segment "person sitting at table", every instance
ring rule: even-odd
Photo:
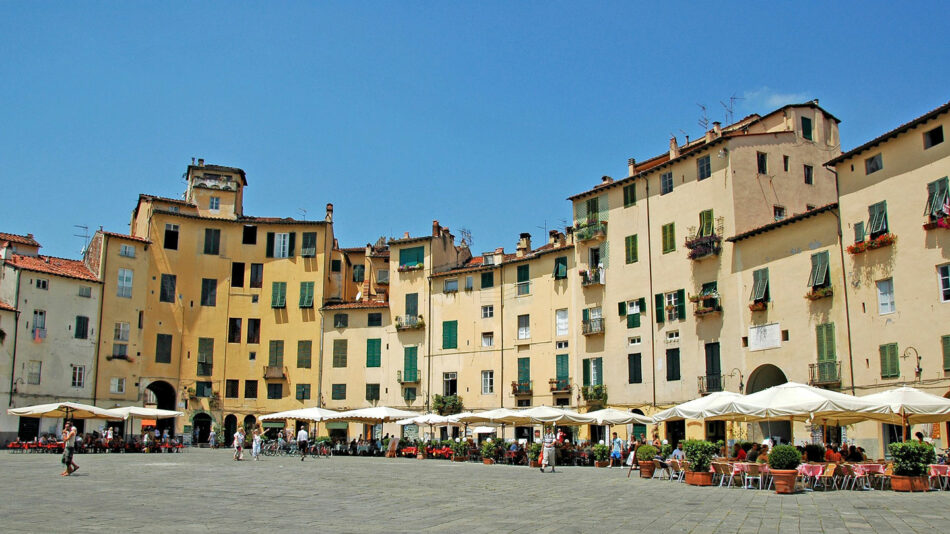
[[[756,462],[756,460],[760,453],[760,445],[757,443],[755,443],[747,454],[745,461],[752,463]]]
[[[670,456],[671,459],[681,460],[685,459],[685,455],[682,449],[682,444],[678,442],[676,448],[672,452]]]
[[[830,443],[826,445],[824,457],[826,462],[832,462],[835,451],[835,445]]]
[[[758,464],[764,464],[768,462],[769,449],[768,445],[762,445],[759,451],[757,456],[754,461]]]
[[[741,462],[746,460],[747,455],[744,449],[737,443],[734,447],[734,456],[736,460]]]

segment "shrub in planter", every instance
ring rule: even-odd
[[[542,451],[542,444],[537,442],[530,444],[526,451],[529,460],[535,462],[539,460],[540,455]]]
[[[806,444],[804,448],[806,456],[809,462],[825,462],[825,449],[823,445],[817,444]]]
[[[486,439],[482,444],[480,450],[483,460],[495,460],[496,450],[495,442],[490,439]],[[486,461],[485,463],[491,463]]]
[[[456,458],[463,458],[467,457],[468,451],[468,444],[466,440],[458,439],[458,441],[452,441],[449,445],[453,452],[453,456]]]
[[[790,445],[777,445],[771,451],[768,457],[768,462],[773,478],[776,490],[776,493],[789,494],[794,493],[797,476],[797,468],[801,461],[801,454],[798,449]]]
[[[704,486],[711,485],[712,481],[712,474],[709,470],[713,456],[718,453],[720,447],[713,443],[702,440],[688,440],[683,443],[683,449],[685,456],[689,463],[688,470],[686,474],[686,483],[692,485]]]
[[[641,445],[636,452],[636,457],[639,462],[640,472],[641,478],[651,478],[654,472],[655,468],[653,460],[657,453],[657,449],[651,445]]]
[[[668,443],[661,446],[660,453],[664,458],[669,458],[670,454],[672,453],[674,446]]]
[[[609,455],[609,449],[606,445],[602,444],[597,444],[592,447],[592,452],[594,456],[595,460],[598,464],[607,462]]]
[[[889,450],[894,460],[894,469],[891,481],[892,488],[896,491],[926,491],[930,488],[927,476],[930,464],[934,463],[935,459],[934,449],[930,444],[914,442],[904,442],[889,444]]]

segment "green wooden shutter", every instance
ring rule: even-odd
[[[627,315],[627,305],[626,301],[622,301],[618,303],[618,313],[620,317],[623,317]]]
[[[708,236],[712,235],[713,231],[713,210],[705,210],[700,213],[700,236]]]
[[[946,335],[941,338],[943,358],[943,367],[945,371],[950,371],[950,335]]]
[[[754,283],[751,298],[752,301],[767,301],[768,283],[769,283],[768,276],[768,268],[762,268],[764,269],[759,269],[753,272],[753,279]]]
[[[635,184],[630,184],[623,187],[624,208],[635,205],[636,201],[636,195]]]
[[[818,359],[819,362],[836,361],[836,347],[834,323],[824,323],[816,326],[816,336]]]
[[[265,257],[270,258],[274,257],[273,252],[275,240],[275,232],[267,232],[266,236],[266,240],[265,247],[266,245],[265,253]]]
[[[655,295],[655,314],[657,323],[663,323],[665,319],[665,315],[664,294],[659,293]]]
[[[583,359],[583,377],[582,386],[590,386],[591,374],[591,362],[590,358],[586,358],[588,359]]]
[[[807,117],[801,117],[802,136],[804,139],[811,140],[813,139],[812,130],[812,120]]]
[[[311,362],[312,342],[309,340],[298,340],[297,367],[300,368],[311,368]]]
[[[443,321],[443,349],[453,349],[457,348],[457,321]]]
[[[636,234],[625,237],[625,260],[627,264],[638,262],[638,239]]]
[[[582,311],[582,320],[585,324],[589,321],[590,315],[590,309],[585,307]]]
[[[567,257],[559,257],[555,259],[554,277],[557,281],[557,279],[563,279],[567,278]]]
[[[272,282],[272,308],[283,308],[286,304],[286,282]]]
[[[865,241],[865,226],[863,221],[854,223],[854,242],[857,243]]]
[[[381,363],[381,339],[367,339],[366,352],[366,367],[380,367]]]
[[[404,379],[410,379],[410,373],[414,377],[417,370],[417,357],[418,347],[404,347]]]
[[[604,380],[603,373],[603,359],[599,357],[592,359],[592,372],[596,380],[593,380],[594,384],[592,385],[602,385]]]
[[[569,379],[569,365],[568,354],[557,354],[556,357],[556,379],[559,381],[565,381]]]
[[[529,281],[529,265],[520,265],[517,269],[517,282],[520,283]]]
[[[638,307],[639,309],[639,313],[643,314],[646,312],[645,303],[645,298],[642,297],[637,300]]]
[[[686,317],[686,306],[685,289],[680,289],[676,291],[676,306],[677,318],[680,320],[684,320]]]
[[[294,257],[295,253],[296,232],[290,232],[289,234],[288,257]]]
[[[521,383],[528,382],[530,379],[530,357],[523,357],[518,359],[518,382]]]
[[[886,344],[879,347],[881,362],[881,374],[882,378],[891,378],[899,376],[899,364],[897,350],[897,344]]]
[[[627,328],[636,328],[641,326],[641,318],[639,313],[634,313],[626,315],[627,323]]]

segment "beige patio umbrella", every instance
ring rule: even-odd
[[[417,416],[419,412],[414,412],[383,406],[377,406],[341,412],[335,414],[324,419],[326,421],[338,421],[359,422],[374,425],[378,423],[392,422]]]
[[[152,408],[134,406],[118,407],[108,410],[123,417],[123,419],[130,420],[137,416],[141,419],[160,419],[178,417],[183,415],[182,412]],[[131,424],[128,426],[126,434],[131,436]]]
[[[904,435],[904,441],[908,440],[907,431],[907,426],[912,424],[935,423],[950,421],[950,399],[924,392],[914,388],[905,386],[878,393],[860,397],[867,401],[886,405],[893,416],[893,423],[902,425]]]
[[[618,410],[614,408],[606,408],[597,411],[589,412],[583,415],[596,418],[597,424],[610,426],[618,424],[627,424],[631,423],[648,424],[653,424],[653,419],[639,414]]]
[[[653,415],[651,422],[658,423],[670,420],[690,419],[694,420],[705,419],[711,410],[725,406],[732,401],[744,397],[741,394],[732,392],[717,392],[682,403],[657,413]]]
[[[309,421],[314,422],[317,426],[315,434],[319,432],[319,422],[324,420],[330,416],[338,414],[340,412],[316,407],[309,407],[268,414],[259,417],[260,421],[289,419]]]
[[[491,423],[500,424],[501,430],[499,438],[504,439],[505,418],[510,417],[518,411],[505,408],[498,408],[481,412],[466,412],[449,416],[451,418],[456,421],[464,424],[483,423]]]
[[[16,408],[12,408],[7,410],[8,415],[12,415],[32,417],[60,418],[69,419],[90,419],[123,420],[125,416],[110,410],[80,403],[66,402],[45,404]]]

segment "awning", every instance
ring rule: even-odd
[[[263,428],[283,428],[285,423],[283,422],[285,421],[262,421],[262,424]]]
[[[344,430],[348,429],[348,422],[331,421],[325,423],[326,429],[344,429]]]
[[[145,427],[146,426],[156,426],[156,420],[154,419],[142,419],[141,422],[141,426]]]

